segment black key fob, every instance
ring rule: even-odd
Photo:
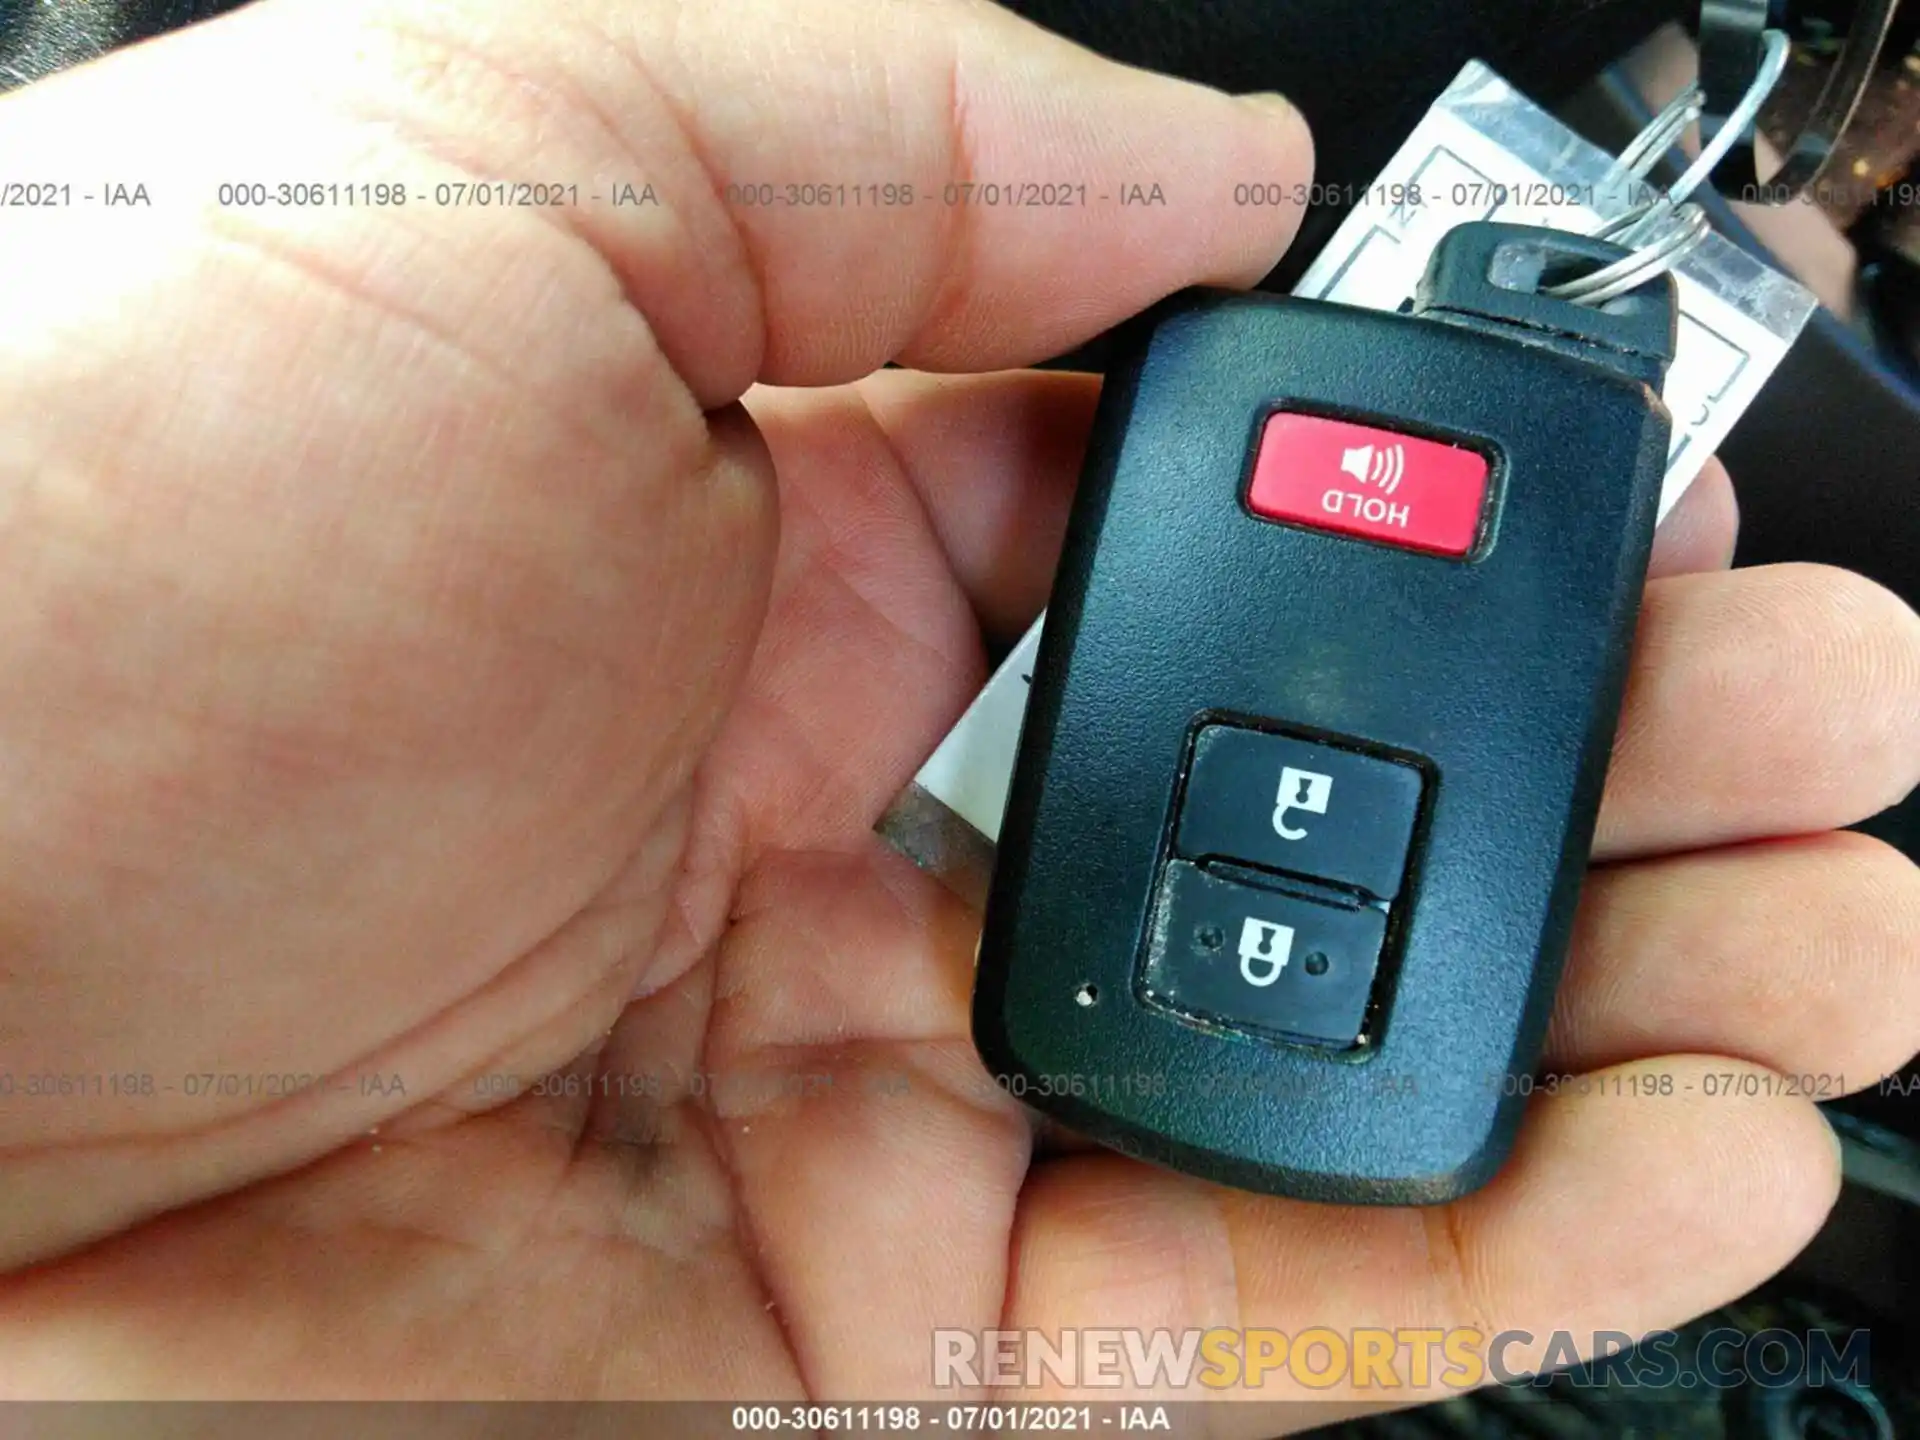
[[[1509,1148],[1567,948],[1613,740],[1668,456],[1671,422],[1660,398],[1679,319],[1670,276],[1595,309],[1541,294],[1556,279],[1623,258],[1618,247],[1545,230],[1481,223],[1459,227],[1442,243],[1410,314],[1238,293],[1185,296],[1149,316],[1103,395],[1035,676],[983,931],[973,1014],[977,1047],[1008,1090],[1114,1149],[1243,1188],[1332,1202],[1429,1203],[1452,1199],[1489,1180]]]

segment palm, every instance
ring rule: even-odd
[[[477,1023],[472,995],[450,1011],[470,1034],[441,1062],[463,1077],[423,1105],[416,1062],[402,1055],[345,1069],[341,1081],[389,1111],[342,1149],[298,1173],[174,1217],[35,1277],[15,1303],[45,1319],[76,1293],[175,1338],[120,1375],[128,1393],[714,1393],[904,1393],[923,1388],[931,1325],[991,1326],[1002,1310],[1009,1225],[1027,1163],[1028,1125],[986,1082],[965,1034],[973,923],[965,908],[874,840],[871,820],[981,675],[979,629],[907,480],[853,394],[841,392],[826,410],[764,416],[773,447],[799,455],[782,468],[783,549],[753,667],[687,797],[669,797],[610,883],[507,972],[572,1001],[539,1026]],[[315,1365],[311,1327],[347,1294],[377,1317]],[[557,815],[527,829],[512,867],[539,868]],[[311,1055],[312,1026],[255,1039],[286,1054]],[[1069,425],[1088,387],[1055,381]],[[862,1324],[898,1345],[834,1343]],[[606,1031],[577,1059],[568,1031]],[[489,927],[520,930],[530,922],[496,907]]]

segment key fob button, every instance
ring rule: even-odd
[[[1254,515],[1452,557],[1468,556],[1480,534],[1491,478],[1489,459],[1474,450],[1377,428],[1303,414],[1280,413],[1264,429],[1247,504]]]
[[[1421,800],[1423,777],[1413,766],[1290,737],[1217,724],[1203,729],[1197,737],[1177,829],[1175,853],[1189,860],[1221,859],[1330,883],[1389,901],[1400,893]]]
[[[1320,1046],[1350,1048],[1360,1038],[1384,940],[1386,916],[1376,908],[1344,909],[1229,881],[1188,862],[1174,861],[1167,866],[1142,984],[1147,1000],[1184,1015],[1267,1038],[1283,1038]]]

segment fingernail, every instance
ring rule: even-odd
[[[1291,132],[1290,144],[1304,148],[1309,156],[1314,143],[1310,125],[1303,113],[1288,97],[1277,92],[1256,92],[1236,97],[1245,105],[1282,124]]]
[[[1297,124],[1304,126],[1305,120],[1298,107],[1286,96],[1278,92],[1255,92],[1238,96],[1243,103],[1287,117]]]

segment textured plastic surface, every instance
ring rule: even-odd
[[[1210,296],[1172,305],[1149,320],[1104,394],[1041,653],[985,923],[975,1001],[975,1038],[989,1065],[1025,1097],[1108,1146],[1238,1186],[1331,1202],[1443,1202],[1488,1180],[1508,1149],[1521,1102],[1507,1078],[1535,1064],[1586,865],[1650,549],[1670,421],[1646,379],[1620,367],[1486,326],[1257,296]],[[1345,1056],[1212,1031],[1139,1002],[1135,983],[1195,725],[1271,721],[1296,732],[1359,737],[1432,766],[1419,835],[1382,964],[1368,1046]],[[1495,458],[1495,520],[1479,557],[1465,562],[1252,519],[1243,507],[1256,434],[1284,406],[1471,444]]]

